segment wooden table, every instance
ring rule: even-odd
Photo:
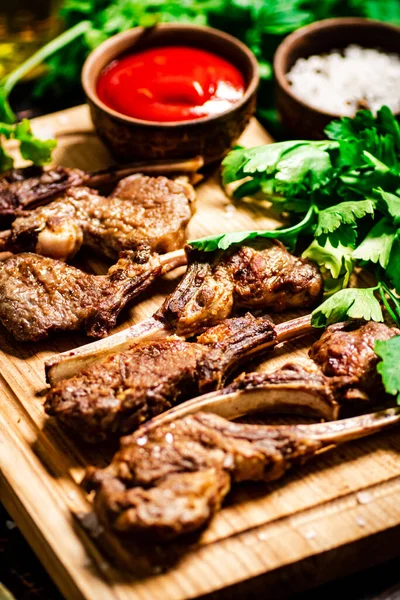
[[[161,585],[174,592],[173,598],[196,597],[219,589],[218,598],[249,597],[286,597],[298,589],[312,586],[384,560],[399,553],[400,508],[398,498],[400,486],[399,441],[398,433],[390,433],[383,438],[375,438],[350,445],[306,468],[300,476],[290,476],[283,482],[269,486],[267,496],[247,486],[236,497],[236,505],[227,506],[204,533],[198,549],[172,577],[160,576],[153,587],[145,589],[140,583],[122,591],[121,596],[131,598],[136,589],[146,597]],[[10,443],[3,455],[4,475],[0,487],[8,508],[69,598],[74,598],[75,590],[85,587],[85,597],[96,597],[93,587],[99,583],[103,591],[110,589],[99,580],[95,570],[101,563],[96,548],[92,548],[93,566],[89,568],[82,544],[83,532],[72,530],[69,513],[73,504],[84,505],[84,496],[78,485],[85,465],[93,460],[94,453],[75,448],[68,435],[53,426],[43,433],[45,418],[37,392],[43,389],[43,358],[61,348],[58,340],[52,345],[38,345],[33,353],[14,347],[3,336],[2,374],[4,378],[3,420],[3,444]],[[199,210],[191,225],[190,235],[195,237],[222,230],[272,227],[274,222],[259,204],[235,207],[234,216],[225,208],[231,205],[214,178],[199,190]],[[93,134],[85,107],[38,121],[35,125],[38,132],[49,130],[65,133],[57,155],[63,164],[89,169],[105,166],[98,163],[110,159]],[[291,358],[306,355],[307,343],[302,341],[284,349],[264,367],[270,370]],[[161,300],[163,290],[158,286],[156,295],[133,309],[133,318],[145,318]],[[242,142],[251,145],[268,142],[268,137],[254,121]],[[45,471],[39,461],[45,453],[50,461]],[[113,590],[118,594],[119,584],[112,574]],[[268,579],[268,594],[263,589]],[[264,368],[261,363],[253,367]]]

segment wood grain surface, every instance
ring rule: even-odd
[[[0,498],[68,600],[134,600],[197,598],[225,588],[227,597],[232,586],[246,585],[248,590],[263,589],[265,598],[279,598],[399,554],[400,506],[398,500],[400,489],[400,435],[395,431],[347,445],[333,453],[325,455],[276,483],[244,485],[233,490],[224,508],[198,538],[170,550],[176,553],[177,561],[169,571],[139,578],[119,570],[108,561],[74,515],[90,512],[90,501],[79,487],[86,465],[106,465],[117,447],[112,444],[93,446],[85,445],[44,414],[43,405],[46,390],[43,363],[51,355],[87,342],[83,335],[58,335],[46,343],[18,344],[0,330],[0,382],[2,398],[0,416]],[[222,231],[276,227],[278,222],[264,205],[250,201],[232,202],[221,188],[218,172],[214,172],[197,189],[197,211],[189,227],[189,239]],[[89,170],[105,167],[112,161],[92,130],[87,108],[83,106],[36,119],[33,129],[41,135],[54,134],[59,140],[54,162]],[[182,270],[159,280],[120,320],[117,330],[150,316],[174,286]],[[313,336],[279,347],[273,355],[250,365],[247,369],[272,370],[289,358],[303,361]],[[257,122],[253,121],[241,139],[243,145],[252,146],[269,142],[270,138]],[[80,263],[92,272],[103,273],[107,265],[87,254]],[[284,320],[297,316],[293,313],[284,315]],[[136,548],[139,560],[142,549]]]

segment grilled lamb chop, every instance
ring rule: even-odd
[[[375,341],[388,339],[400,333],[398,329],[389,327],[383,323],[353,321],[329,326],[320,339],[314,343],[309,352],[310,357],[316,356],[320,361],[323,357],[334,356],[336,361],[334,368],[326,369],[327,361],[323,364],[323,370],[316,364],[311,362],[304,365],[289,363],[270,373],[243,373],[229,385],[220,390],[200,396],[171,409],[154,421],[158,426],[200,411],[212,412],[228,419],[233,419],[252,412],[296,413],[333,420],[350,413],[355,409],[359,413],[361,408],[365,408],[365,399],[375,404],[386,398],[381,379],[376,370],[378,358],[373,349]],[[337,339],[337,333],[340,332],[340,348]],[[288,332],[292,327],[288,324]]]
[[[150,165],[138,164],[127,165],[122,167],[112,167],[96,172],[86,173],[78,169],[72,169],[60,166],[40,167],[28,167],[10,170],[0,176],[0,229],[7,227],[19,212],[26,207],[47,202],[64,192],[71,187],[85,185],[91,187],[100,187],[106,184],[112,184],[125,177],[134,173],[145,173],[152,175],[174,173],[192,173],[197,171],[203,164],[201,157],[197,157],[186,161],[156,162]]]
[[[375,403],[380,402],[385,395],[381,377],[376,369],[379,359],[374,349],[376,340],[384,341],[400,334],[400,330],[382,323],[354,320],[328,326],[320,338],[311,347],[309,351],[310,358],[315,362],[315,366],[300,367],[289,363],[273,373],[261,374],[262,373],[247,374],[235,380],[227,390],[232,391],[279,384],[280,385],[303,382],[310,388],[325,388],[326,398],[330,397],[334,401],[343,406],[345,410],[354,403],[360,410],[360,401]]]
[[[47,372],[50,382],[72,375],[101,357],[116,351],[123,350],[139,339],[175,333],[184,337],[189,337],[240,311],[266,309],[279,312],[292,308],[307,307],[317,302],[322,292],[322,278],[318,269],[313,263],[291,255],[279,241],[264,240],[262,244],[257,243],[247,246],[232,248],[224,252],[208,253],[198,252],[188,249],[189,266],[185,275],[173,293],[167,298],[162,306],[147,323],[133,326],[99,343],[92,344],[54,357],[47,362]]]
[[[136,251],[122,253],[119,261],[110,268],[107,275],[99,276],[88,274],[63,262],[30,253],[13,256],[0,263],[0,321],[16,339],[24,341],[35,341],[46,337],[51,333],[58,330],[73,330],[84,329],[89,336],[99,337],[106,335],[114,325],[120,312],[124,306],[146,288],[163,272],[182,264],[182,256],[180,252],[160,256],[150,252],[149,248],[140,248]]]
[[[33,252],[61,260],[70,260],[83,245],[111,259],[116,259],[121,251],[134,250],[143,245],[148,245],[153,252],[164,253],[173,251],[183,246],[186,240],[185,231],[192,214],[193,204],[195,196],[193,186],[180,180],[173,181],[164,177],[150,177],[142,175],[133,175],[122,180],[110,197],[104,198],[86,187],[72,187],[62,196],[48,204],[29,211],[22,211],[12,224],[11,230],[0,235],[0,249],[16,253],[26,251]]]
[[[261,243],[217,252],[212,254],[188,249],[188,271],[175,290],[166,300],[157,314],[158,318],[163,321],[179,335],[188,337],[197,333],[201,328],[210,326],[240,310],[257,309],[266,309],[281,312],[290,308],[307,307],[312,305],[320,298],[322,291],[322,278],[317,267],[313,263],[294,256],[277,240],[266,240]]]
[[[239,363],[251,356],[273,346],[280,341],[296,336],[303,331],[303,321],[299,319],[276,327],[266,318],[256,318],[249,314],[242,317],[229,319],[207,330],[192,343],[180,339],[140,342],[125,352],[112,355],[94,364],[70,379],[59,381],[48,393],[45,405],[46,412],[70,426],[88,441],[98,441],[116,433],[126,433],[132,431],[143,422],[177,404],[200,393],[219,388],[230,371]]]
[[[42,202],[64,192],[71,186],[81,185],[85,180],[86,176],[84,172],[77,169],[69,169],[59,166],[54,166],[50,167],[29,167],[18,169],[13,169],[0,176],[0,228],[6,227],[13,219],[18,209],[37,203]]]
[[[384,391],[380,375],[375,371],[379,359],[374,350],[375,341],[379,340],[383,341],[400,334],[398,329],[389,327],[383,323],[372,322],[350,321],[329,326],[318,341],[311,347],[309,355],[320,368],[323,374],[330,380],[346,381],[345,401],[373,400],[381,398]]]
[[[308,459],[337,444],[369,435],[400,423],[400,407],[377,413],[326,424],[283,426],[265,426],[233,423],[214,414],[198,413],[149,430],[142,428],[123,442],[123,446],[105,470],[88,469],[84,484],[89,491],[95,488],[94,511],[104,525],[129,543],[128,535],[146,535],[146,539],[153,538],[168,540],[203,527],[220,508],[233,483],[248,481],[271,481],[282,477],[291,466],[302,464]]]

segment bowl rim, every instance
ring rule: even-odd
[[[392,31],[398,33],[400,38],[400,27],[395,25],[374,19],[370,19],[361,17],[335,17],[333,18],[320,20],[302,27],[288,35],[280,44],[275,53],[273,63],[273,69],[275,80],[291,99],[295,101],[303,107],[313,111],[318,114],[326,117],[339,119],[347,116],[321,109],[320,109],[297,96],[293,91],[286,78],[286,74],[283,67],[284,60],[296,42],[307,34],[326,29],[337,28],[342,25],[347,26],[375,26],[380,29]],[[400,115],[400,111],[394,113],[395,116]]]
[[[189,127],[218,120],[242,107],[253,95],[257,90],[260,78],[259,65],[254,53],[243,43],[238,39],[218,29],[207,26],[182,23],[161,23],[149,28],[141,27],[135,27],[110,37],[93,50],[86,59],[82,69],[81,78],[82,86],[87,99],[99,108],[113,117],[127,124],[169,129],[175,127]],[[104,52],[123,40],[132,38],[133,33],[136,35],[152,29],[171,30],[194,30],[209,34],[237,47],[248,59],[252,71],[250,80],[242,97],[230,107],[222,112],[204,117],[183,121],[166,122],[145,120],[129,116],[114,110],[101,101],[96,93],[95,86],[91,84],[91,72],[96,61]]]

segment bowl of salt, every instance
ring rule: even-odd
[[[307,139],[319,139],[324,137],[323,130],[332,119],[354,115],[359,109],[367,109],[375,113],[383,105],[387,105],[396,116],[400,116],[400,28],[386,23],[360,18],[336,18],[316,22],[300,29],[288,36],[279,46],[274,58],[277,108],[283,125],[296,137]]]

